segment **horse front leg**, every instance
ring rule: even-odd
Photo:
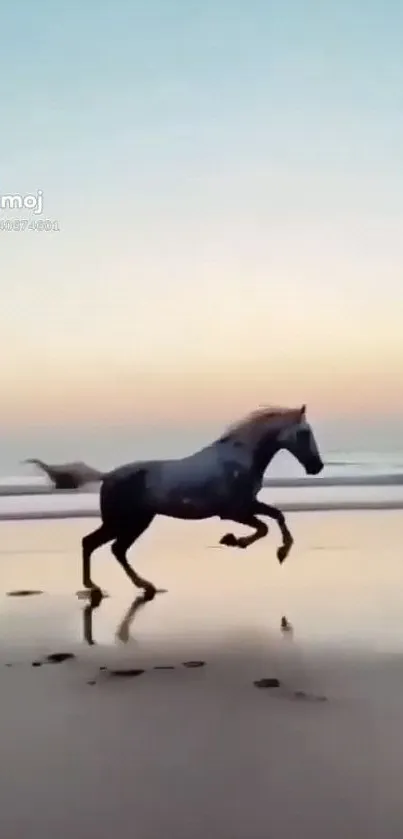
[[[277,549],[277,557],[281,565],[288,555],[294,541],[292,536],[286,524],[284,514],[279,509],[260,501],[256,500],[253,507],[253,510],[255,514],[268,516],[276,521],[279,527],[283,540],[283,544]]]
[[[293,539],[285,521],[283,513],[278,509],[259,501],[254,501],[251,515],[238,516],[232,520],[240,524],[254,528],[255,532],[247,537],[237,537],[232,533],[225,534],[220,540],[220,544],[233,547],[246,548],[258,540],[265,537],[268,532],[268,528],[266,524],[258,519],[255,515],[263,515],[268,516],[277,522],[283,538],[283,544],[277,549],[277,557],[281,565],[287,556],[293,543]]]
[[[231,520],[237,523],[253,528],[255,532],[249,536],[241,537],[237,537],[232,533],[227,533],[220,539],[220,543],[226,546],[242,548],[244,549],[248,547],[256,541],[266,536],[268,532],[268,528],[266,524],[258,519],[254,515],[237,516]]]

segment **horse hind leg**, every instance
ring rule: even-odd
[[[91,556],[93,551],[105,544],[113,538],[115,534],[103,523],[99,528],[83,537],[82,542],[82,569],[83,585],[85,589],[90,589],[94,591],[100,591],[99,587],[91,580]]]
[[[135,586],[144,589],[146,596],[151,598],[155,595],[157,590],[153,584],[143,578],[132,568],[127,559],[126,554],[132,545],[149,526],[154,517],[152,514],[141,518],[122,529],[111,547],[112,552],[126,574]]]

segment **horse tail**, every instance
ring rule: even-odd
[[[105,477],[107,473],[98,470],[83,463],[77,464],[72,464],[71,468],[71,472],[75,474],[80,482],[83,483],[101,482]],[[66,469],[67,472],[67,466]]]
[[[43,470],[47,472],[48,472],[49,468],[48,464],[44,463],[42,460],[38,459],[26,459],[21,462],[24,464],[31,464],[37,466]]]
[[[98,482],[102,481],[106,473],[103,473],[83,463],[75,463],[56,465],[50,465],[38,459],[28,459],[22,462],[35,465],[45,472],[57,488],[62,489],[76,489],[89,483]]]

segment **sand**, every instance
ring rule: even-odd
[[[274,527],[268,539],[245,552],[212,548],[223,531],[219,523],[192,524],[158,521],[131,552],[132,564],[167,591],[148,604],[133,604],[134,591],[105,548],[94,558],[94,577],[109,594],[92,613],[75,594],[80,585],[79,540],[94,521],[3,523],[0,528],[1,598],[0,623],[1,750],[0,823],[5,839],[82,837],[100,839],[123,833],[142,839],[279,839],[298,836],[356,838],[360,830],[367,839],[400,839],[403,834],[403,617],[402,512],[292,514],[288,516],[297,543],[283,568],[274,559],[278,536]],[[68,652],[74,656],[60,663],[46,663],[46,655]],[[260,679],[278,680],[280,687],[255,687]],[[110,671],[129,669],[142,672],[122,677]],[[32,589],[43,594],[6,595]]]

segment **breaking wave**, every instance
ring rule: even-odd
[[[273,475],[274,470],[270,470],[270,476],[265,479],[261,497],[286,512],[303,512],[341,510],[390,510],[403,509],[403,455],[390,461],[379,455],[371,460],[345,459],[327,459],[323,476],[316,478],[284,475],[284,469]],[[86,518],[99,516],[99,494],[96,487],[90,487],[84,492],[71,491],[67,492],[56,491],[41,478],[36,479],[16,477],[0,479],[0,521],[46,519]]]

